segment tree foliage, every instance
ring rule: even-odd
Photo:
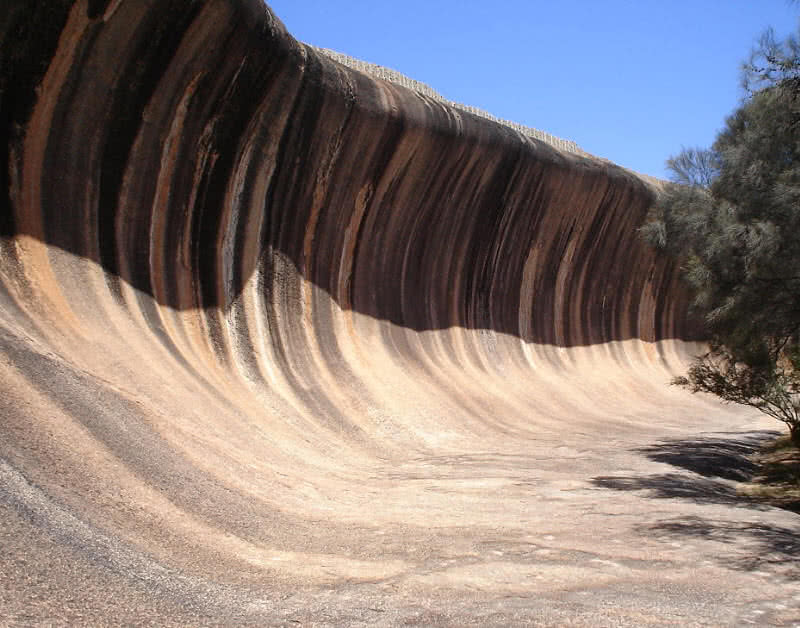
[[[739,108],[730,116],[710,149],[689,148],[667,162],[673,180],[659,197],[643,230],[646,240],[680,260],[685,278],[695,293],[693,307],[705,317],[711,349],[692,364],[687,375],[673,382],[696,391],[711,392],[726,401],[752,406],[788,424],[794,441],[800,446],[800,44],[795,36],[778,43],[770,30],[762,38],[742,71],[746,96]]]

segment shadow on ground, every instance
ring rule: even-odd
[[[734,438],[728,438],[725,433],[694,439],[664,440],[652,445],[633,450],[653,461],[667,464],[690,473],[680,472],[630,476],[599,476],[591,479],[595,485],[604,488],[628,491],[649,491],[649,496],[656,498],[683,498],[702,504],[723,504],[762,509],[769,507],[755,499],[738,493],[736,483],[750,481],[759,468],[750,458],[764,443],[777,437],[779,432],[769,431],[755,431],[744,434],[737,433]]]
[[[664,463],[687,470],[707,478],[715,477],[735,481],[749,481],[758,470],[756,464],[749,458],[767,442],[776,439],[781,433],[774,431],[755,431],[744,434],[734,433],[735,438],[725,438],[727,433],[715,434],[715,438],[704,438],[661,441],[654,445],[633,450],[641,453],[651,460]]]
[[[637,532],[648,537],[694,538],[717,542],[728,546],[717,553],[716,558],[719,562],[731,568],[746,571],[765,571],[794,580],[800,579],[800,529],[770,524],[710,519],[694,516],[688,516],[663,521],[650,525],[636,527]]]
[[[648,491],[643,495],[648,498],[689,500],[697,504],[719,504],[749,509],[766,510],[773,508],[761,498],[745,494],[737,490],[739,483],[751,482],[761,468],[751,459],[766,443],[775,439],[780,433],[772,431],[755,431],[744,434],[738,433],[730,435],[722,433],[696,439],[668,440],[633,450],[653,461],[676,467],[676,472],[634,476],[597,476],[591,481],[599,487],[623,491]],[[690,537],[722,544],[714,559],[730,568],[745,571],[765,571],[790,580],[800,579],[800,527],[790,527],[753,521],[738,521],[690,516],[684,516],[636,526],[635,531],[649,538],[685,539]]]

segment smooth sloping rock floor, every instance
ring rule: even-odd
[[[345,68],[291,38],[260,0],[209,0],[205,2],[23,2],[5,11],[3,76],[13,119],[0,123],[9,140],[4,172],[9,212],[0,212],[0,625],[44,625],[412,625],[689,626],[796,625],[800,620],[797,556],[798,515],[739,497],[735,486],[752,471],[746,456],[776,428],[769,421],[666,386],[693,350],[678,271],[645,247],[636,234],[653,194],[643,180],[606,162],[566,154],[482,118]]]
[[[253,471],[207,462],[217,475],[204,476],[200,459],[186,467],[186,450],[164,448],[173,417],[152,415],[144,423],[129,395],[138,388],[138,404],[147,404],[147,376],[120,384],[121,367],[107,366],[106,380],[61,361],[57,352],[44,349],[35,336],[7,324],[1,333],[6,393],[2,401],[3,437],[0,441],[0,570],[0,614],[5,625],[80,624],[105,625],[443,625],[686,626],[797,625],[800,620],[799,515],[739,497],[735,485],[753,473],[747,456],[776,433],[773,422],[666,388],[663,416],[649,406],[641,416],[602,416],[603,403],[559,423],[538,417],[528,432],[487,413],[483,422],[497,421],[480,438],[465,440],[454,419],[442,424],[451,430],[451,441],[437,443],[434,428],[426,436],[430,446],[363,459],[341,450],[344,464],[300,478],[287,468],[285,487],[275,466],[258,471],[256,457],[241,462]],[[185,433],[177,440],[202,451],[225,425],[210,422],[191,444]],[[237,500],[226,479],[230,471],[243,495],[252,490],[253,504]],[[109,356],[94,363],[125,363],[124,355]],[[409,424],[427,424],[419,414],[408,417]],[[276,497],[266,506],[265,485]],[[244,439],[263,436],[253,427]],[[97,424],[86,416],[94,408]]]

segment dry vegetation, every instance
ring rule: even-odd
[[[742,485],[740,491],[750,497],[760,499],[770,504],[800,513],[800,449],[794,446],[788,436],[784,436],[772,441],[751,457],[752,461],[758,465],[759,469],[750,482]]]

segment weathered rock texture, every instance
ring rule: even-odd
[[[499,119],[488,112],[479,108],[448,100],[429,86],[406,76],[399,72],[382,66],[359,60],[339,52],[323,48],[312,48],[315,50],[347,66],[410,89],[422,95],[460,110],[478,115],[483,118],[492,120],[514,129],[532,138],[541,140],[564,151],[585,156],[591,156],[580,148],[575,142],[558,138],[546,132],[506,120]]]
[[[12,623],[401,623],[574,623],[739,621],[749,607],[738,592],[759,590],[750,577],[710,565],[701,585],[686,579],[697,549],[675,550],[642,538],[612,547],[614,539],[641,522],[642,498],[592,487],[591,478],[635,465],[626,447],[695,426],[698,415],[722,425],[736,415],[663,386],[684,362],[692,335],[675,269],[642,246],[635,233],[653,196],[649,183],[607,162],[562,151],[511,128],[351,69],[292,39],[259,0],[158,1],[7,0],[0,9],[0,131],[9,149],[2,154],[0,232],[0,569],[0,614]]]

